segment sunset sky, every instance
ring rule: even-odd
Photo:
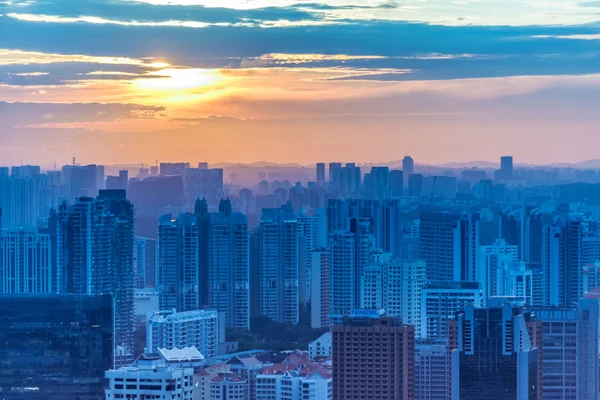
[[[532,163],[572,162],[600,158],[600,1],[540,0],[417,0],[388,1],[352,0],[139,0],[0,0],[0,165],[26,163],[47,165],[68,163],[73,156],[83,163],[132,163],[162,161],[254,162],[259,161],[308,164],[320,161],[386,162],[410,154],[420,163],[440,163],[448,161],[495,160],[501,155],[512,154],[518,161]]]

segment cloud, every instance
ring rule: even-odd
[[[134,65],[152,67],[164,67],[165,64],[156,62],[148,63],[143,60],[124,57],[116,57],[96,56],[76,54],[65,54],[47,53],[35,51],[29,51],[10,49],[0,49],[0,66],[5,65],[19,65],[40,64],[63,63],[89,63],[113,65]]]
[[[581,40],[600,40],[600,33],[598,34],[582,34],[560,35],[536,35],[532,36],[532,38],[541,39],[558,39]]]
[[[241,63],[240,67],[245,68],[250,68],[267,66],[272,65],[292,65],[327,62],[342,62],[360,60],[375,60],[388,58],[384,56],[368,55],[331,54],[299,54],[277,53],[270,53],[255,57],[244,58]]]
[[[0,101],[0,126],[25,126],[37,123],[46,123],[51,120],[53,123],[68,122],[81,122],[122,120],[138,118],[142,115],[148,117],[155,116],[165,109],[163,107],[155,106],[145,106],[133,104],[124,104],[114,103],[110,104],[92,103],[56,103],[6,102]]]
[[[16,73],[13,75],[18,76],[31,76],[35,77],[47,75],[50,73],[46,72],[24,72],[22,73]]]
[[[224,22],[216,22],[212,23],[208,22],[189,20],[138,21],[134,20],[118,20],[92,16],[65,17],[61,16],[40,14],[29,14],[9,13],[5,16],[18,20],[28,22],[70,24],[78,23],[97,24],[118,25],[128,27],[165,27],[188,28],[202,29],[212,27],[229,27],[238,28],[242,27],[279,28],[333,25],[338,25],[350,23],[348,21],[321,19],[323,20],[291,20],[287,19],[267,20],[246,20],[232,23]]]

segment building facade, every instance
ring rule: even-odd
[[[333,400],[361,400],[370,398],[385,400],[414,399],[414,364],[415,350],[414,327],[402,324],[400,319],[386,318],[373,319],[369,318],[346,318],[343,325],[333,327],[332,333],[333,339]]]
[[[114,346],[113,301],[111,295],[33,294],[0,294],[0,301],[0,358],[1,362],[0,385],[1,398],[8,400],[74,400],[96,400],[103,397],[104,383],[104,371],[114,367]]]
[[[164,360],[155,354],[143,354],[130,366],[106,371],[105,375],[108,380],[108,387],[105,392],[105,400],[130,399],[140,400],[145,399],[170,400],[172,399],[193,400],[193,376],[194,372],[192,368],[178,368],[167,366]]]
[[[197,348],[205,358],[209,358],[217,355],[219,341],[222,335],[219,331],[218,311],[212,309],[197,310],[177,313],[173,310],[165,311],[159,311],[148,314],[146,326],[147,331],[146,340],[146,352],[154,352],[160,348],[172,349],[193,346]]]

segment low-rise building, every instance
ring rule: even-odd
[[[309,343],[309,349],[308,353],[310,357],[314,359],[327,357],[331,357],[332,353],[332,337],[331,332],[326,332],[315,340]]]
[[[313,363],[303,367],[292,363],[290,364],[277,364],[264,368],[262,372],[256,378],[256,400],[332,400],[332,372],[324,366],[320,364]]]
[[[212,379],[210,387],[211,396],[211,400],[244,400],[248,399],[248,388],[245,381],[233,373],[220,373]]]
[[[109,381],[105,394],[105,400],[128,399],[139,400],[146,399],[169,400],[173,399],[184,400],[192,400],[193,389],[193,368],[177,368],[169,366],[158,354],[143,354],[130,366],[112,370],[106,371],[105,376]]]

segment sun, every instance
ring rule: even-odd
[[[208,87],[224,79],[219,74],[217,70],[202,69],[196,68],[188,69],[168,68],[151,72],[156,77],[142,78],[135,80],[136,85],[142,89],[156,91],[175,92],[206,87]]]

